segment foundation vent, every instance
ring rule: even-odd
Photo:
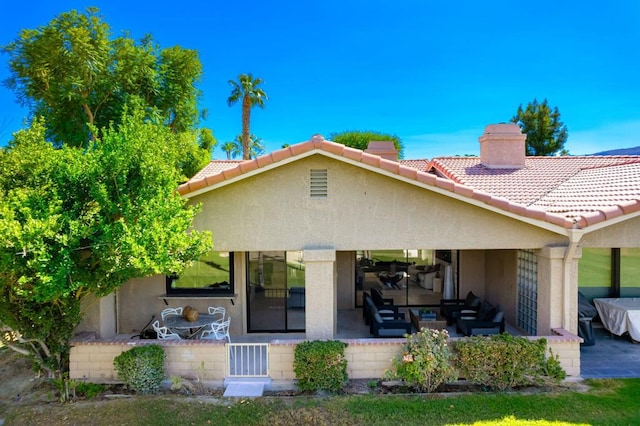
[[[311,198],[326,198],[328,194],[328,178],[327,169],[310,169],[310,194]]]

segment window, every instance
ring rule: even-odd
[[[517,324],[530,335],[534,336],[537,332],[537,291],[538,287],[537,274],[537,258],[535,254],[532,250],[518,250],[517,274]]]
[[[219,295],[230,295],[234,294],[233,276],[233,253],[227,252],[211,251],[200,258],[190,266],[186,268],[180,276],[167,276],[166,283],[166,289],[167,295],[200,295],[204,296]]]

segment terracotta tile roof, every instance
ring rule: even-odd
[[[533,204],[547,211],[562,214],[569,217],[597,217],[604,215],[607,219],[621,215],[630,208],[640,203],[640,161],[636,162],[585,169],[581,170],[556,188],[544,195]]]
[[[581,227],[640,209],[640,156],[567,156],[563,157],[526,157],[524,169],[488,169],[481,164],[479,157],[448,157],[432,159],[429,169],[456,182],[527,207],[537,208],[546,212],[560,215],[573,220]]]
[[[316,153],[321,153],[353,162],[429,186],[467,199],[471,202],[482,203],[518,216],[543,221],[565,228],[585,227],[624,214],[640,211],[640,156],[527,157],[524,169],[489,169],[483,166],[478,157],[443,157],[432,160],[388,160],[381,157],[323,139],[319,134],[308,141],[287,147],[251,160],[242,161],[230,160],[214,160],[186,183],[179,186],[178,192],[184,196],[205,191],[210,187],[264,169],[268,169]]]
[[[398,161],[401,163],[399,164],[401,164],[408,167],[414,168],[420,171],[427,171],[427,167],[429,163],[429,159],[407,160],[402,159]]]
[[[541,197],[554,189],[581,170],[589,168],[616,165],[636,162],[640,162],[640,157],[628,156],[566,156],[562,157],[525,157],[525,167],[521,169],[489,169],[482,165],[479,157],[442,157],[433,159],[429,165],[429,170],[434,168],[444,176],[457,182],[492,194],[520,204],[531,205]]]
[[[243,160],[212,160],[212,161],[191,178],[190,180],[200,180],[205,178],[211,175],[217,174],[237,166]]]

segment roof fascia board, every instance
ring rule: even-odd
[[[640,211],[635,211],[637,212],[630,213],[615,217],[611,219],[605,220],[597,223],[593,225],[588,226],[582,229],[588,233],[592,232],[623,222],[640,216]]]
[[[275,162],[266,165],[223,181],[206,187],[189,193],[181,197],[183,198],[192,198],[199,195],[234,183],[262,173],[285,165],[310,156],[314,154],[327,154],[323,150],[314,149],[297,155],[295,157],[291,157]]]

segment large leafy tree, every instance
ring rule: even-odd
[[[565,154],[569,153],[563,148],[568,136],[568,131],[566,126],[560,119],[560,113],[557,107],[551,108],[545,98],[541,104],[535,99],[523,109],[522,105],[519,106],[515,116],[511,118],[511,122],[518,124],[523,132],[527,135],[526,142],[526,149],[527,155],[534,156],[551,156],[557,153]]]
[[[125,115],[121,123],[100,131],[94,130],[95,140],[84,148],[64,147],[57,149],[47,142],[44,120],[34,120],[30,128],[17,132],[8,146],[0,151],[0,322],[0,338],[4,344],[19,352],[32,356],[37,365],[55,378],[68,369],[69,342],[82,316],[80,300],[86,295],[105,296],[133,277],[179,273],[191,261],[210,249],[210,235],[190,230],[197,208],[189,207],[175,190],[184,153],[180,136],[164,125],[154,124],[145,119],[141,111],[131,116]]]
[[[366,150],[370,141],[393,141],[395,147],[398,151],[398,157],[403,158],[404,145],[401,139],[397,135],[372,131],[346,131],[342,132],[334,132],[329,135],[330,140],[350,147],[362,150]]]
[[[1,49],[9,56],[10,75],[3,84],[13,90],[21,104],[28,106],[32,117],[45,116],[47,125],[46,135],[57,146],[87,147],[97,135],[94,130],[120,123],[126,105],[137,105],[143,108],[147,117],[164,123],[175,133],[194,130],[201,116],[196,105],[201,92],[195,86],[201,77],[202,67],[197,52],[176,46],[161,50],[150,35],[137,42],[127,36],[112,38],[109,25],[101,20],[97,8],[87,8],[84,13],[75,11],[60,14],[43,27],[22,30],[15,40]],[[199,140],[199,149],[206,152],[199,156],[209,161],[213,141],[206,138]]]
[[[251,110],[254,106],[258,106],[264,109],[264,102],[268,99],[267,95],[263,89],[259,87],[264,81],[260,78],[253,78],[252,74],[242,74],[238,76],[238,81],[229,80],[229,84],[233,87],[231,93],[227,101],[230,107],[241,100],[242,112],[242,133],[241,133],[243,153],[243,159],[248,161],[251,157],[250,118]]]

